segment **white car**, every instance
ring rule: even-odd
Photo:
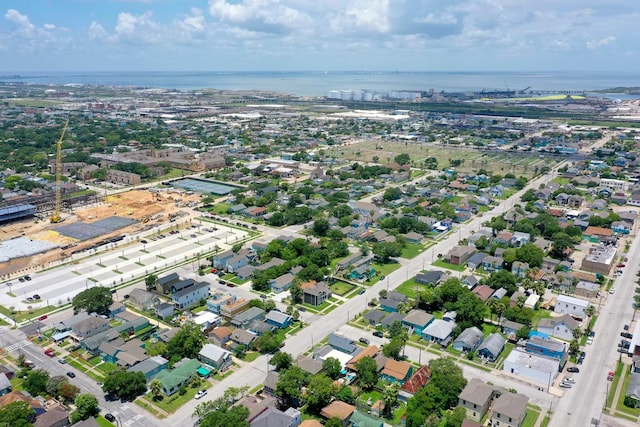
[[[195,396],[195,399],[199,399],[203,397],[207,394],[207,390],[203,390],[205,389],[198,391]]]
[[[589,346],[590,345],[593,343],[593,338],[591,337],[589,337],[586,342]]]
[[[612,288],[609,290],[609,294],[614,294],[615,290],[616,289]]]
[[[563,382],[568,383],[573,383],[571,384],[575,383],[575,379],[573,378],[568,377],[563,379]]]

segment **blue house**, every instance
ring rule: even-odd
[[[412,309],[402,320],[402,324],[411,331],[417,335],[421,336],[424,329],[434,320],[434,316],[422,310],[416,309]]]
[[[246,255],[242,254],[238,254],[226,261],[226,270],[229,272],[233,272],[238,270],[248,265],[250,260]]]
[[[214,255],[213,260],[213,267],[220,269],[225,269],[227,265],[228,260],[229,260],[235,256],[235,253],[230,250],[228,250],[221,253]]]
[[[560,361],[560,370],[564,367],[568,358],[567,345],[566,343],[555,340],[542,338],[537,336],[532,336],[527,342],[525,346],[525,351],[529,353],[546,356]]]
[[[155,356],[147,359],[135,365],[128,369],[129,372],[141,372],[144,374],[147,381],[150,381],[152,377],[161,371],[168,367],[168,360],[160,356]]]
[[[489,189],[489,195],[492,197],[500,197],[503,195],[504,191],[504,187],[500,185],[496,185],[498,186],[494,186]]]
[[[276,310],[272,310],[267,313],[265,318],[265,322],[278,328],[285,328],[289,326],[293,322],[293,318],[289,315],[285,313]]]

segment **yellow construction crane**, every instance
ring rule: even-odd
[[[56,179],[55,202],[55,207],[54,212],[50,218],[50,223],[57,223],[62,221],[61,214],[62,190],[62,182],[61,178],[62,172],[62,142],[66,131],[68,126],[69,120],[67,120],[64,126],[60,137],[56,145],[56,161],[55,165],[56,169]]]

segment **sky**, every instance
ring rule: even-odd
[[[0,0],[0,72],[33,71],[546,71],[640,71],[640,2],[633,0]]]

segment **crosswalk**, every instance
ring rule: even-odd
[[[11,352],[15,351],[32,344],[30,341],[26,340],[21,340],[5,348],[6,351]]]

